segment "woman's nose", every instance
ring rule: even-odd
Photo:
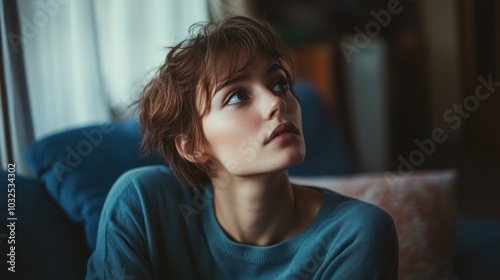
[[[266,90],[263,100],[264,115],[266,119],[271,119],[277,116],[282,116],[280,115],[286,114],[287,108],[285,101],[283,98],[268,90]]]

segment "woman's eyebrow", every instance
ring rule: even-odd
[[[276,62],[273,62],[273,63],[269,65],[266,71],[266,75],[272,74],[273,73],[277,71],[284,71],[282,66]]]
[[[250,78],[247,74],[243,74],[232,78],[228,80],[217,86],[216,90],[214,92],[214,96],[213,94],[212,98],[220,91],[224,88],[236,83],[246,80],[247,80]]]
[[[248,74],[243,74],[232,78],[218,85],[215,90],[213,95],[212,98],[214,98],[216,94],[224,88],[242,81],[248,80],[250,78]],[[280,71],[284,71],[282,66],[276,62],[272,62],[267,68],[265,72],[266,75],[269,75],[275,72]]]

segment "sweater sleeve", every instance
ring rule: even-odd
[[[88,262],[86,279],[151,279],[149,272],[149,260],[148,260],[146,235],[142,210],[141,198],[134,185],[126,176],[122,176],[115,184],[111,190],[104,205],[100,220],[96,248]]]
[[[391,217],[388,213],[381,209],[372,205],[365,204],[355,210],[348,222],[343,225],[343,229],[338,234],[343,236],[339,242],[335,242],[331,257],[327,269],[320,279],[340,279],[363,280],[394,280],[398,279],[398,260],[399,254],[398,243],[398,239],[394,223]]]

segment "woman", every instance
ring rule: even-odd
[[[228,17],[218,22],[192,29],[192,36],[171,49],[156,76],[145,88],[139,101],[141,126],[144,134],[144,147],[147,152],[155,151],[164,156],[170,168],[159,166],[136,169],[122,176],[110,192],[101,216],[96,249],[89,261],[87,279],[193,279],[397,279],[398,247],[393,221],[387,213],[372,205],[326,190],[292,184],[286,169],[303,161],[305,154],[300,107],[292,89],[294,80],[293,63],[283,44],[266,22],[245,17]]]

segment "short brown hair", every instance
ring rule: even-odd
[[[213,22],[202,25],[198,24],[191,26],[189,37],[175,46],[171,47],[162,66],[157,71],[154,78],[145,86],[138,101],[140,108],[140,122],[143,135],[143,153],[157,152],[164,157],[177,177],[190,186],[200,187],[210,182],[210,175],[212,171],[208,163],[200,161],[191,162],[182,157],[176,148],[175,140],[178,135],[185,135],[187,140],[186,151],[196,159],[197,148],[206,143],[200,120],[210,109],[211,95],[215,85],[228,80],[236,73],[248,67],[258,54],[264,54],[281,65],[286,75],[290,85],[294,85],[294,64],[284,44],[269,24],[262,20],[240,16],[229,16],[217,22]],[[220,58],[227,58],[230,64],[224,77],[218,77],[216,71]],[[241,57],[245,63],[241,65]]]

